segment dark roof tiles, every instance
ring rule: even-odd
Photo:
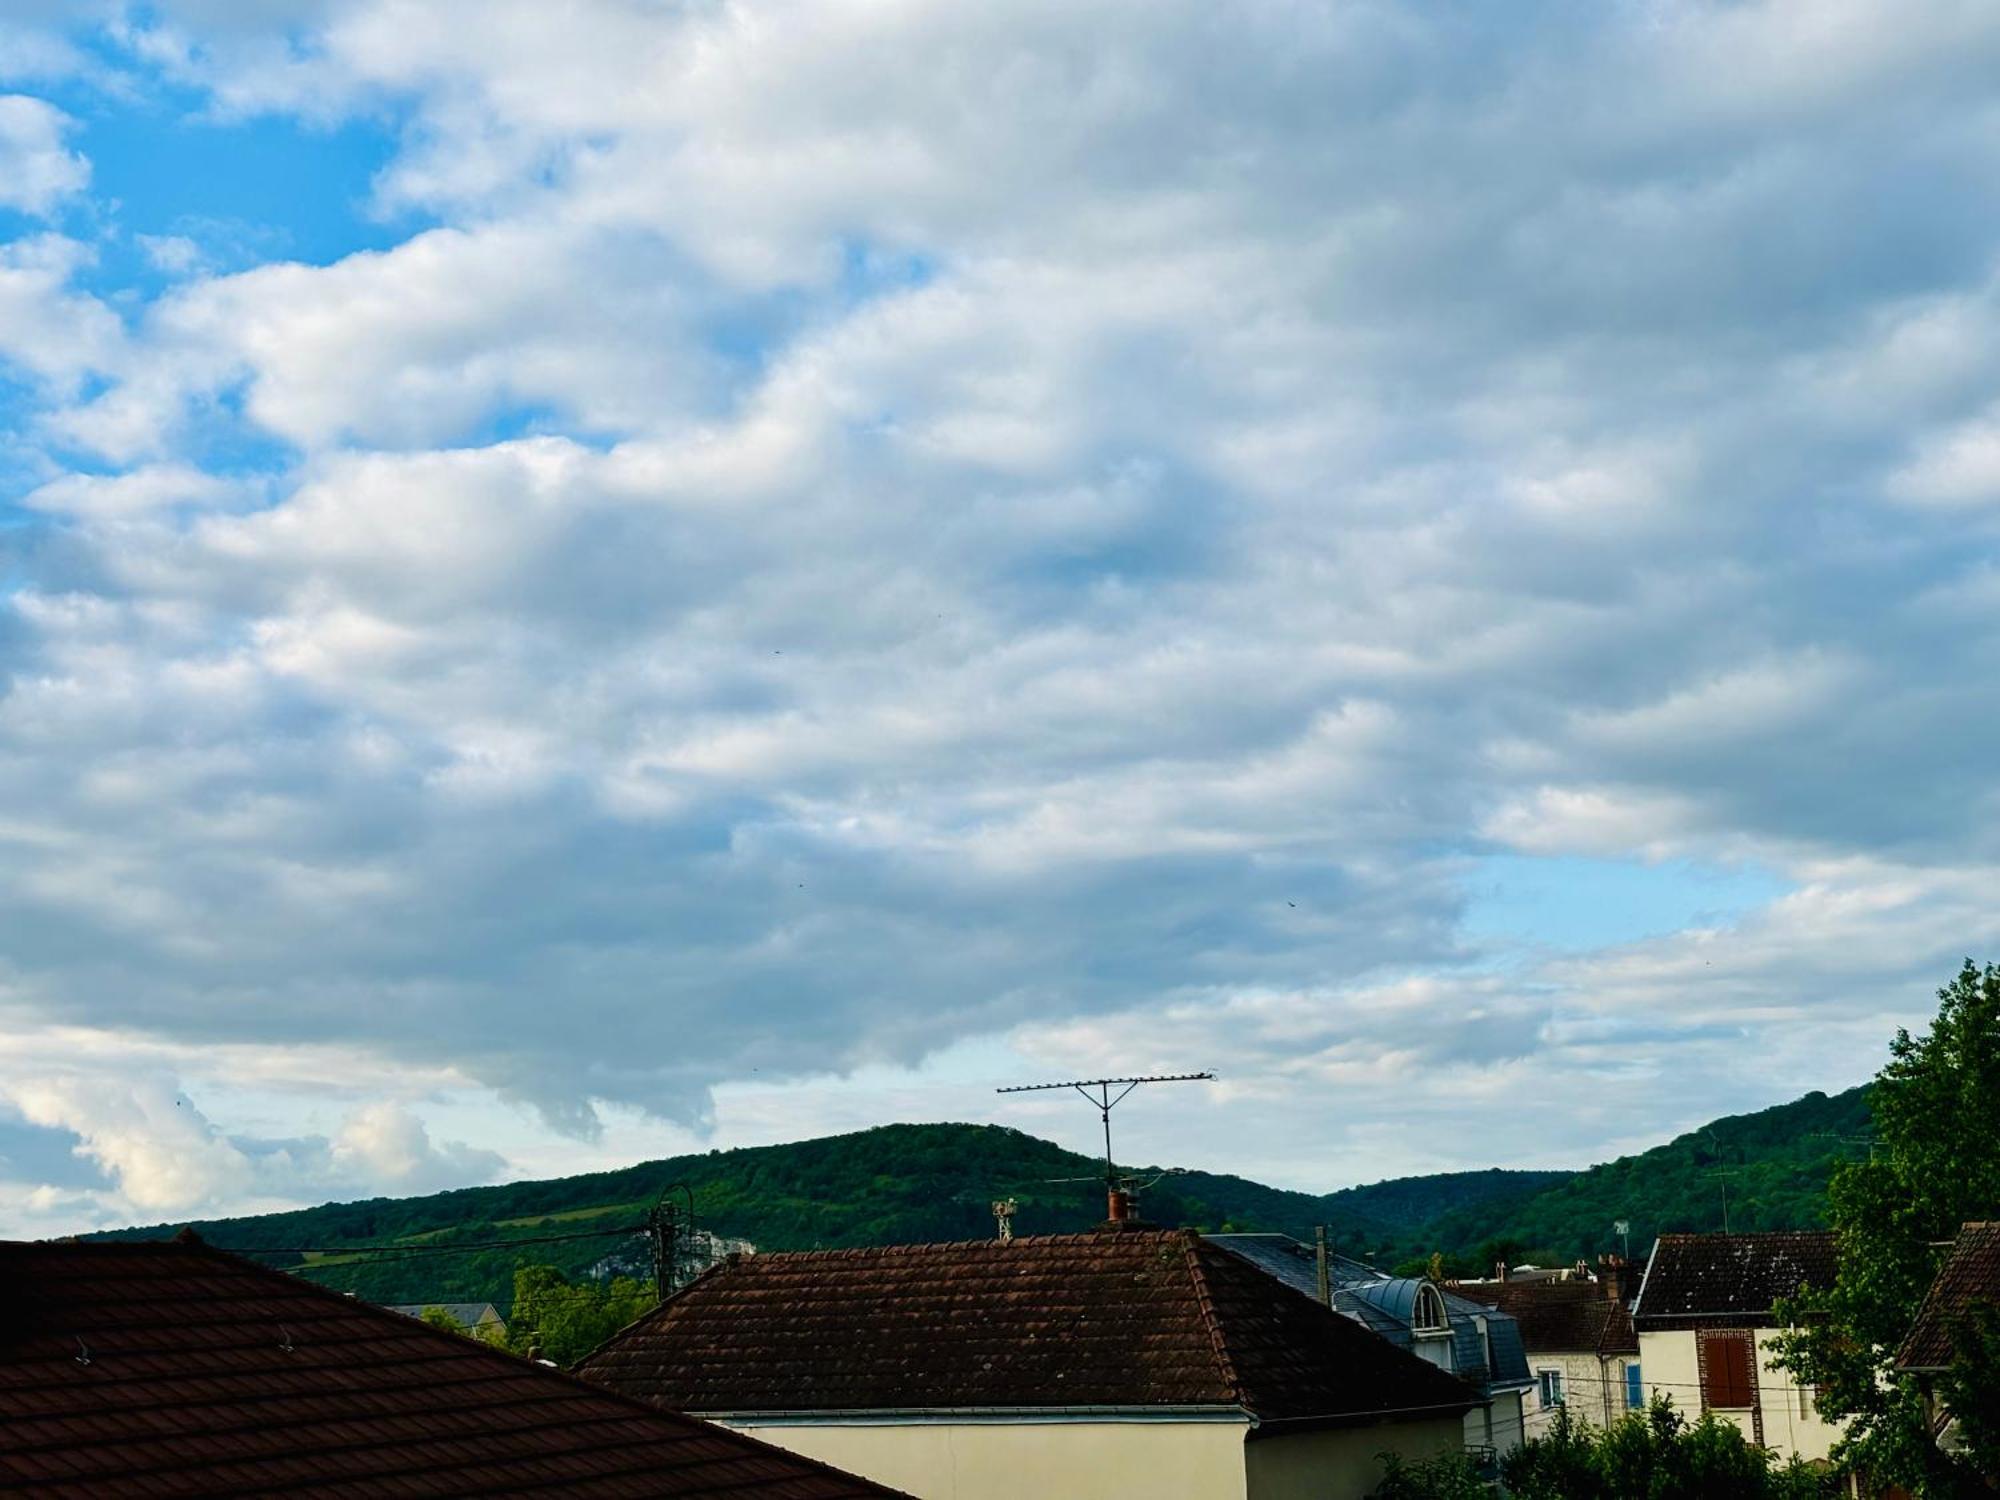
[[[1638,1330],[1669,1327],[1677,1320],[1719,1322],[1726,1319],[1751,1326],[1769,1318],[1776,1301],[1796,1295],[1805,1286],[1827,1287],[1833,1283],[1837,1262],[1834,1236],[1830,1230],[1729,1235],[1709,1234],[1665,1234],[1657,1240],[1632,1317]]]
[[[1462,1298],[1490,1306],[1515,1318],[1525,1347],[1530,1353],[1585,1352],[1603,1357],[1638,1353],[1637,1337],[1627,1308],[1609,1297],[1601,1283],[1586,1281],[1545,1281],[1541,1282],[1493,1282],[1452,1284],[1450,1291]]]
[[[769,1496],[784,1500],[839,1500],[893,1492],[716,1427],[625,1399],[545,1367],[194,1243],[0,1244],[0,1492],[66,1500],[134,1496],[284,1495],[302,1497],[508,1495],[543,1489],[581,1497]]]
[[[578,1373],[633,1395],[696,1413],[1119,1407],[1241,1407],[1263,1421],[1303,1418],[1367,1418],[1400,1408],[1466,1409],[1474,1398],[1464,1385],[1185,1231],[1131,1231],[747,1257],[704,1276],[585,1360]]]
[[[1898,1365],[1906,1369],[1933,1370],[1949,1366],[1953,1360],[1952,1335],[1954,1322],[1978,1306],[2000,1306],[2000,1222],[1976,1222],[1964,1224],[1924,1301],[1915,1322],[1898,1355]]]

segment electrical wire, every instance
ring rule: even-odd
[[[414,1255],[465,1253],[474,1251],[645,1233],[647,1225],[635,1225],[587,1231],[499,1240],[442,1245],[419,1245],[411,1244],[245,1247],[216,1247],[229,1253],[247,1256],[290,1254],[314,1254],[358,1257],[385,1252],[399,1259]]]

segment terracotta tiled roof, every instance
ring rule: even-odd
[[[1453,1283],[1449,1289],[1455,1295],[1493,1307],[1512,1316],[1518,1324],[1525,1348],[1532,1353],[1583,1352],[1606,1356],[1638,1353],[1637,1337],[1626,1307],[1608,1297],[1602,1284],[1586,1281]]]
[[[1964,1224],[1928,1293],[1915,1322],[1898,1355],[1898,1366],[1910,1369],[1940,1369],[1950,1364],[1953,1358],[1951,1335],[1953,1322],[1977,1306],[2000,1306],[2000,1222],[1977,1222]]]
[[[540,1494],[593,1497],[751,1496],[814,1500],[890,1495],[886,1489],[696,1420],[657,1410],[536,1364],[194,1243],[0,1244],[0,1492],[57,1500],[184,1496],[405,1497]]]
[[[1670,1327],[1678,1320],[1718,1327],[1725,1319],[1749,1326],[1768,1319],[1776,1301],[1796,1295],[1805,1286],[1830,1287],[1836,1272],[1835,1240],[1830,1231],[1727,1235],[1707,1234],[1666,1234],[1658,1238],[1632,1318],[1640,1331]]]
[[[580,1375],[681,1410],[724,1413],[889,1410],[1201,1407],[1245,1410],[1262,1422],[1312,1418],[1367,1420],[1398,1409],[1466,1410],[1476,1401],[1471,1388],[1186,1231],[1130,1231],[748,1257],[707,1274],[582,1362]]]

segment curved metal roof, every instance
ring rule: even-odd
[[[1451,1333],[1451,1369],[1490,1392],[1533,1384],[1517,1321],[1510,1315],[1439,1288]],[[1328,1268],[1334,1308],[1401,1347],[1410,1349],[1418,1342],[1413,1327],[1418,1288],[1433,1284],[1423,1277],[1393,1277],[1351,1257],[1331,1255]],[[1221,1234],[1209,1239],[1308,1295],[1317,1297],[1315,1248],[1281,1234]]]

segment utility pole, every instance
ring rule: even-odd
[[[1108,1220],[1122,1223],[1128,1218],[1129,1195],[1122,1185],[1112,1155],[1110,1115],[1115,1106],[1140,1085],[1181,1081],[1213,1081],[1215,1074],[1205,1071],[1179,1075],[1162,1075],[1065,1081],[998,1088],[995,1092],[1003,1094],[1056,1090],[1075,1090],[1100,1112],[1103,1128]],[[1120,1088],[1114,1097],[1113,1088]]]
[[[1729,1178],[1739,1174],[1736,1169],[1712,1171],[1706,1175],[1718,1181],[1720,1187],[1723,1224],[1723,1234],[1730,1234],[1729,1208],[1727,1194],[1727,1182]]]
[[[998,1239],[1003,1242],[1011,1241],[1014,1237],[1012,1222],[1018,1208],[1017,1200],[1010,1197],[1002,1200],[995,1200],[991,1206],[998,1225]]]
[[[652,1255],[657,1296],[664,1302],[678,1288],[681,1259],[685,1250],[693,1248],[693,1197],[691,1188],[684,1182],[675,1182],[664,1189],[647,1215],[647,1229]],[[680,1205],[667,1202],[667,1195],[678,1191],[685,1196],[686,1206],[684,1215]]]

